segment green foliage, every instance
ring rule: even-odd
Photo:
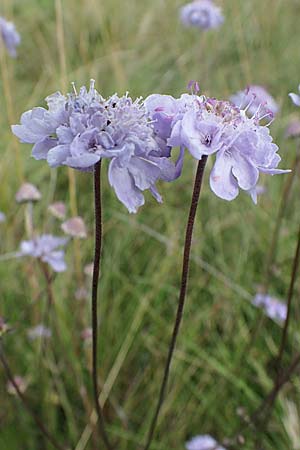
[[[129,90],[133,96],[145,96],[154,91],[179,95],[191,79],[198,79],[203,93],[225,98],[250,83],[265,85],[281,105],[281,111],[272,128],[275,140],[281,148],[282,167],[289,167],[295,157],[296,143],[284,141],[284,129],[295,110],[287,96],[299,84],[299,3],[295,0],[223,0],[226,22],[220,30],[206,33],[183,29],[178,20],[177,11],[182,2],[178,0],[88,0],[62,0],[63,31],[59,21],[59,0],[6,0],[0,8],[0,14],[13,19],[23,38],[17,61],[6,59],[1,68],[8,71],[8,92],[1,77],[0,127],[1,131],[0,154],[1,210],[7,213],[7,223],[0,225],[0,254],[15,251],[25,234],[24,207],[15,204],[14,195],[20,183],[17,170],[20,159],[25,179],[36,184],[44,197],[33,210],[37,230],[60,234],[59,222],[49,217],[46,206],[53,200],[69,201],[68,169],[60,167],[54,175],[45,163],[31,160],[29,146],[17,144],[8,127],[11,122],[17,123],[23,111],[43,102],[43,97],[74,82],[79,86],[94,78],[99,91],[105,95]],[[243,423],[239,410],[251,415],[272,386],[270,363],[276,354],[280,338],[281,327],[262,316],[249,302],[264,279],[264,266],[274,227],[285,175],[261,180],[267,189],[256,208],[245,193],[231,204],[216,198],[210,190],[206,176],[195,230],[187,305],[173,365],[169,393],[161,415],[153,450],[184,449],[185,440],[190,436],[208,433],[220,439],[232,436]],[[103,172],[104,243],[100,292],[100,378],[109,397],[105,407],[111,437],[119,439],[118,450],[133,450],[144,441],[155,405],[176,309],[184,233],[195,167],[188,153],[182,177],[171,185],[161,183],[164,205],[158,205],[150,198],[137,216],[129,216],[108,185],[105,166]],[[29,342],[26,331],[44,319],[46,312],[46,292],[40,268],[27,259],[0,262],[0,315],[5,317],[14,329],[5,339],[5,349],[13,371],[29,380],[27,392],[35,410],[59,440],[75,450],[102,450],[95,433],[83,447],[81,437],[92,409],[90,373],[90,347],[83,344],[80,336],[83,329],[90,326],[90,299],[77,301],[74,293],[83,284],[88,290],[92,280],[82,273],[84,265],[93,259],[93,197],[91,175],[76,173],[78,211],[89,227],[89,240],[80,241],[81,273],[76,275],[73,244],[68,249],[69,272],[57,275],[54,282],[55,305],[50,319],[53,335],[42,354],[39,342]],[[17,398],[7,395],[5,378],[1,372],[0,448],[4,450],[44,450],[52,448],[42,438]],[[296,382],[282,391],[267,430],[261,434],[262,448],[266,450],[300,449],[299,409],[300,383]],[[298,172],[281,231],[270,294],[286,298],[299,218],[299,187]],[[296,292],[291,338],[285,364],[290,360],[299,340],[297,325],[300,314],[298,284]],[[245,431],[245,450],[254,449],[256,435],[251,429]],[[13,113],[8,116],[7,95],[11,96]],[[249,344],[254,330],[257,337],[250,349]]]

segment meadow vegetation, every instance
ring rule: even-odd
[[[248,84],[264,84],[280,105],[280,113],[271,127],[274,139],[281,149],[282,167],[289,168],[300,150],[296,140],[285,140],[285,129],[291,119],[300,115],[287,94],[296,90],[300,79],[299,34],[300,3],[295,0],[230,0],[221,2],[226,19],[220,30],[205,32],[183,28],[178,19],[179,0],[88,0],[2,0],[0,14],[14,21],[22,37],[18,59],[12,60],[1,52],[0,151],[1,209],[7,216],[7,221],[0,225],[0,256],[16,251],[26,235],[24,216],[27,208],[15,202],[15,194],[23,180],[34,183],[42,193],[42,199],[34,207],[34,226],[39,231],[61,235],[60,222],[49,214],[47,206],[55,201],[66,202],[68,216],[82,215],[88,229],[88,239],[72,242],[67,249],[68,272],[56,275],[53,283],[54,305],[51,315],[47,316],[46,286],[38,263],[26,258],[0,260],[0,313],[13,329],[4,339],[5,351],[14,374],[23,376],[28,383],[26,392],[35,410],[58,440],[76,450],[103,449],[96,432],[93,436],[86,427],[93,408],[91,396],[91,348],[88,340],[82,339],[82,331],[90,326],[90,277],[83,268],[93,260],[93,200],[91,175],[61,168],[51,171],[46,164],[30,159],[30,146],[20,145],[10,131],[10,124],[19,122],[21,112],[42,104],[44,98],[57,90],[69,91],[72,80],[80,87],[94,77],[98,91],[106,96],[116,92],[145,97],[154,92],[180,96],[190,80],[198,80],[203,93],[225,99]],[[250,302],[265,280],[265,265],[287,175],[260,178],[265,190],[256,207],[244,192],[233,202],[222,201],[210,191],[207,173],[204,181],[194,235],[188,296],[183,323],[174,357],[168,395],[160,417],[153,450],[183,449],[188,438],[197,434],[210,434],[221,441],[234,435],[271,389],[274,375],[273,361],[280,343],[281,327]],[[105,163],[103,173],[104,244],[100,288],[100,383],[108,432],[118,443],[118,450],[133,450],[144,442],[157,397],[175,314],[180,277],[183,240],[195,169],[195,160],[187,153],[181,179],[158,186],[165,203],[159,205],[147,194],[146,204],[137,215],[129,215],[108,184]],[[279,394],[267,426],[258,432],[250,426],[243,431],[245,442],[242,449],[295,450],[300,448],[300,381],[296,374]],[[51,448],[37,429],[16,396],[8,394],[4,374],[0,371],[0,450],[45,450]],[[269,294],[286,300],[299,225],[299,169],[295,176],[279,235],[276,259],[272,264]],[[297,283],[287,346],[284,355],[284,366],[288,366],[299,345],[300,287]],[[40,340],[28,340],[28,330],[47,318],[53,334],[42,347]],[[78,301],[76,293],[83,286],[89,293]]]

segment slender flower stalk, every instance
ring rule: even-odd
[[[278,356],[276,360],[277,374],[277,378],[274,384],[278,384],[280,378],[281,370],[281,363],[287,340],[289,324],[290,324],[291,312],[292,300],[294,292],[295,283],[298,271],[299,266],[300,254],[300,225],[299,227],[298,234],[298,238],[296,250],[293,262],[292,272],[288,294],[287,303],[287,314],[283,329],[281,341]]]
[[[104,426],[104,421],[103,412],[99,400],[99,393],[97,373],[98,369],[98,357],[97,359],[98,347],[97,343],[98,339],[98,321],[97,304],[98,284],[100,269],[100,265],[102,245],[102,217],[101,194],[101,160],[95,165],[94,176],[94,189],[95,223],[95,247],[93,271],[92,290],[92,368],[93,388],[95,405],[99,422],[99,431],[104,443],[108,450],[112,450],[112,447],[108,439]]]
[[[164,400],[169,377],[171,363],[177,340],[183,315],[189,271],[190,255],[193,232],[194,225],[199,199],[203,177],[205,166],[207,161],[207,157],[205,154],[198,164],[189,215],[186,231],[184,250],[183,257],[182,272],[180,292],[177,312],[172,336],[170,344],[162,382],[160,390],[159,399],[157,405],[151,424],[146,444],[143,450],[147,450],[150,448],[153,438],[159,414]]]
[[[5,356],[2,346],[2,343],[0,339],[0,360],[2,364],[7,378],[11,384],[14,388],[18,396],[26,409],[32,417],[40,431],[45,437],[52,445],[52,446],[58,450],[66,450],[66,448],[58,442],[54,436],[52,436],[42,421],[36,413],[32,409],[25,395],[21,392],[19,387],[15,380],[13,375],[10,369],[9,364]]]

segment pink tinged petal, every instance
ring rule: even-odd
[[[55,217],[62,220],[66,217],[66,207],[64,203],[59,201],[49,205],[48,209],[51,214]]]
[[[239,187],[245,190],[249,190],[255,186],[257,182],[259,177],[259,173],[258,169],[251,164],[251,162],[237,151],[232,151],[232,157],[233,163],[232,172],[238,181]]]
[[[161,172],[159,167],[154,163],[148,160],[138,157],[132,157],[128,165],[128,171],[132,176],[134,180],[135,185],[142,191],[147,189],[157,181],[159,177]]]
[[[79,216],[66,220],[61,226],[62,230],[68,235],[75,237],[85,239],[83,238],[87,238],[87,230],[83,219]]]
[[[145,99],[144,104],[148,112],[152,115],[155,113],[163,113],[167,116],[173,116],[177,111],[177,103],[175,99],[171,96],[170,95],[152,94]]]
[[[70,149],[69,145],[57,145],[57,146],[49,150],[48,154],[47,155],[47,161],[51,168],[52,167],[57,167],[63,164],[66,160],[70,153]]]
[[[210,175],[210,186],[213,192],[219,197],[226,200],[230,201],[236,198],[239,192],[238,185],[237,181],[232,174],[232,158],[224,153],[226,151],[220,151],[217,155],[215,163]]]
[[[100,159],[100,155],[93,153],[89,153],[87,152],[79,156],[69,157],[68,156],[63,164],[76,169],[85,169],[89,168],[97,163]]]
[[[111,162],[109,166],[108,177],[110,185],[113,187],[118,198],[127,208],[130,213],[136,213],[139,207],[144,204],[144,197],[140,191],[140,190],[135,187],[133,179],[126,168],[119,167],[116,157]]]
[[[300,105],[300,96],[296,94],[293,93],[289,93],[289,96],[295,105],[299,107]]]
[[[57,140],[47,137],[41,141],[38,142],[33,146],[32,151],[32,156],[37,160],[42,160],[47,159],[47,156],[50,149],[55,147],[56,145],[57,147]]]
[[[18,203],[29,202],[35,202],[40,200],[42,196],[41,195],[40,191],[34,185],[30,183],[23,183],[17,192],[15,198]]]

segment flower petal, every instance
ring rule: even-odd
[[[144,197],[138,188],[135,187],[134,181],[132,177],[129,173],[127,169],[119,166],[116,157],[111,162],[109,166],[109,170],[108,175],[110,185],[113,187],[118,198],[127,208],[130,213],[136,213],[139,207],[144,204]]]
[[[289,93],[289,96],[295,105],[299,107],[300,105],[300,96],[294,93]]]
[[[217,154],[215,163],[210,175],[210,186],[213,192],[219,197],[226,200],[230,201],[236,198],[239,192],[237,180],[233,176],[231,171],[232,169],[232,158],[226,155],[225,151],[221,151]]]
[[[33,146],[32,151],[32,155],[36,160],[40,160],[47,159],[48,151],[56,146],[57,146],[57,141],[58,140],[47,137],[46,138],[39,142],[38,142]]]
[[[257,168],[252,165],[250,161],[246,158],[238,151],[233,151],[232,154],[233,164],[232,171],[233,175],[237,178],[240,188],[245,190],[249,190],[253,188],[256,184],[258,180],[259,176],[259,172]]]
[[[51,168],[52,167],[57,167],[63,164],[66,160],[70,153],[70,149],[69,145],[67,145],[61,144],[63,145],[58,145],[54,148],[50,149],[47,155],[47,161]]]
[[[160,169],[154,162],[138,157],[132,157],[129,162],[128,167],[129,172],[132,176],[135,184],[139,189],[143,191],[143,190],[147,189],[157,181],[161,173]]]
[[[72,157],[68,156],[64,162],[65,163],[63,164],[76,169],[84,169],[89,168],[97,163],[100,159],[100,155],[99,155],[95,153],[90,153],[86,152],[81,155]]]

